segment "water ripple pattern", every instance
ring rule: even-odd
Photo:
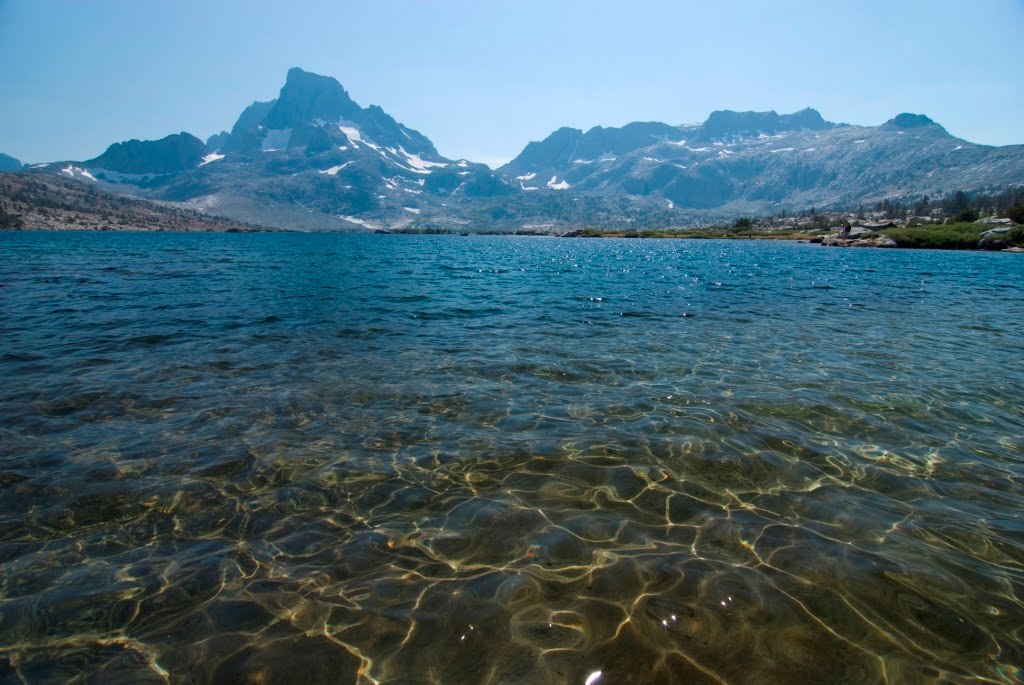
[[[249,683],[951,683],[1021,683],[1024,671],[1024,257],[1006,254],[823,249],[812,245],[738,242],[361,235],[15,234],[0,237],[0,682]]]

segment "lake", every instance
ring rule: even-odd
[[[307,234],[130,234],[0,233],[0,682],[251,683],[1020,683],[1024,676],[1024,255],[828,248],[768,242]]]

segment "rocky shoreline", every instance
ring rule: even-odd
[[[943,247],[938,245],[901,244],[899,234],[895,237],[886,233],[878,232],[869,227],[861,226],[848,226],[832,234],[822,237],[816,237],[811,241],[827,247],[919,248],[924,247]],[[1012,226],[1001,226],[978,233],[976,244],[972,245],[960,244],[953,246],[946,246],[947,248],[992,251],[1024,252],[1024,246],[1020,245],[1020,231]]]

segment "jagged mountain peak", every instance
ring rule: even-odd
[[[703,124],[692,127],[671,126],[660,122],[633,122],[620,127],[594,126],[585,133],[579,129],[567,127],[559,128],[542,141],[529,143],[520,155],[502,169],[508,173],[516,175],[533,171],[546,171],[562,167],[570,163],[583,164],[604,159],[610,156],[623,155],[664,142],[678,142],[685,136],[710,141],[769,135],[793,131],[823,131],[833,129],[837,124],[826,121],[817,110],[809,107],[793,113],[780,115],[773,110],[763,112],[722,110],[714,111]]]
[[[290,68],[286,75],[286,85],[290,83],[307,82],[331,82],[338,83],[336,79],[307,71],[299,67],[295,66]]]
[[[588,164],[601,159],[627,153],[668,140],[674,141],[682,137],[681,129],[659,122],[633,122],[620,127],[609,127],[595,126],[584,132],[578,128],[561,127],[542,141],[530,143],[519,156],[503,168],[505,172],[517,175],[532,171],[545,170],[569,164]]]
[[[818,111],[812,108],[806,108],[790,114],[780,115],[773,110],[765,111],[744,111],[720,110],[712,112],[701,128],[701,137],[707,139],[715,139],[739,136],[765,134],[775,134],[781,132],[805,130],[828,130],[836,125],[825,120]]]
[[[933,126],[944,131],[943,127],[927,116],[922,114],[901,113],[886,122],[884,125],[903,129],[922,128]]]
[[[328,149],[333,143],[342,146],[365,139],[382,147],[403,148],[410,153],[435,158],[440,157],[431,141],[420,133],[399,123],[379,106],[372,105],[364,109],[353,100],[345,88],[334,77],[324,76],[294,67],[288,71],[285,83],[276,100],[253,102],[241,115],[227,138],[217,137],[210,145],[217,144],[220,151],[250,154],[269,149],[305,147],[314,151]]]
[[[0,171],[13,171],[21,169],[23,165],[20,161],[13,157],[0,152]]]
[[[227,131],[222,131],[212,135],[206,141],[207,152],[214,153],[220,152],[228,143],[230,139],[230,135]]]
[[[268,101],[255,101],[248,106],[241,114],[231,130],[231,134],[234,135],[250,130],[259,126],[277,103],[276,98]]]
[[[545,169],[551,167],[563,166],[571,162],[575,154],[580,141],[585,136],[581,129],[569,127],[561,127],[553,132],[541,141],[531,141],[517,157],[501,169],[505,173],[516,174],[537,169]]]
[[[123,174],[172,174],[195,167],[203,157],[207,146],[204,142],[187,132],[181,132],[153,141],[142,141],[134,139],[110,145],[103,154],[84,163],[91,167],[117,172]]]
[[[813,131],[826,130],[833,128],[836,124],[826,121],[816,109],[807,107],[791,114],[780,116],[780,121],[789,128],[800,130],[811,130]]]
[[[292,128],[316,121],[334,121],[353,118],[361,109],[351,98],[343,86],[334,78],[316,74],[294,67],[288,71],[286,81],[275,103],[265,117],[263,125],[271,129],[281,129]]]

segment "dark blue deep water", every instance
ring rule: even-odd
[[[209,683],[1020,683],[1024,669],[1024,255],[839,249],[790,243],[356,235],[7,234],[0,243],[0,682]]]

